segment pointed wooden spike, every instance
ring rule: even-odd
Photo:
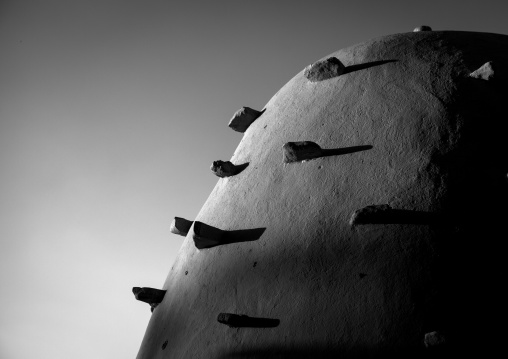
[[[333,78],[339,76],[343,74],[346,68],[338,58],[334,57],[331,57],[324,60],[318,61],[308,66],[304,71],[304,75],[309,81],[313,82],[317,82]]]
[[[199,249],[209,248],[217,246],[222,244],[222,240],[224,236],[224,231],[201,222],[195,221],[192,227],[192,237],[195,243],[195,246]]]
[[[290,142],[286,143],[283,147],[283,159],[284,163],[301,162],[301,161],[313,159],[319,157],[323,154],[321,147],[317,144],[313,142],[309,141],[303,141],[301,142]]]
[[[258,111],[248,107],[243,107],[235,113],[229,122],[228,126],[235,131],[239,132],[244,133],[248,128],[263,112]]]
[[[494,63],[493,61],[489,61],[476,70],[472,72],[469,76],[473,78],[485,80],[490,80],[494,78],[495,76]]]
[[[424,25],[417,27],[412,31],[415,32],[428,31],[432,31],[432,28],[429,26]]]
[[[244,315],[240,315],[228,313],[220,313],[218,316],[217,321],[222,324],[228,325],[230,327],[241,327],[242,322],[246,320],[248,317]]]
[[[244,169],[248,167],[249,163],[248,162],[240,165],[235,165],[229,161],[224,161],[218,160],[213,162],[210,168],[213,173],[217,176],[222,178],[226,177],[230,177],[241,173]]]
[[[432,331],[434,332],[426,333],[424,339],[424,344],[426,348],[432,348],[445,345],[446,341],[446,340],[445,336],[441,333],[437,331]]]
[[[170,228],[170,232],[177,235],[186,236],[191,227],[193,222],[183,218],[179,217],[175,217],[172,222]]]
[[[133,287],[132,291],[134,294],[136,299],[147,303],[151,305],[160,303],[163,299],[166,292],[166,290],[162,290],[146,287]]]
[[[391,210],[391,207],[387,204],[380,205],[370,205],[355,211],[351,216],[349,224],[352,226],[363,224],[379,223],[381,217]]]
[[[211,167],[210,168],[215,175],[222,178],[227,177],[234,176],[237,172],[235,166],[229,161],[224,161],[218,160],[213,162]]]

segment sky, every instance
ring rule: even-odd
[[[376,1],[293,1],[67,0],[0,0],[0,289],[0,359],[51,358],[98,359],[134,358],[151,315],[149,305],[136,301],[131,291],[133,286],[161,288],[184,239],[168,232],[173,216],[194,219],[218,180],[209,169],[214,160],[229,160],[242,136],[226,126],[233,113],[244,105],[261,110],[271,97],[305,66],[337,50],[378,36],[411,31],[422,24],[437,30],[481,31],[508,34],[507,0]]]

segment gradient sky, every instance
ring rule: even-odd
[[[209,168],[213,160],[229,160],[242,135],[226,127],[231,115],[243,105],[259,109],[288,81],[310,63],[338,49],[381,35],[412,31],[414,27],[425,24],[436,30],[464,30],[508,34],[507,0],[401,1],[272,1],[40,0],[0,1],[0,333],[0,359],[49,358],[98,359],[135,358],[151,313],[148,305],[135,300],[130,288],[134,286],[161,287],[183,240],[168,231],[173,216],[194,219],[217,181]]]

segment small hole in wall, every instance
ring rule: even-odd
[[[258,262],[254,262],[253,267],[256,267],[257,263]]]
[[[189,274],[188,273],[188,271],[185,271],[185,275]]]
[[[322,169],[323,167],[324,166],[319,166],[318,169]]]
[[[166,347],[168,343],[168,340],[166,340],[162,345],[162,349],[163,351]]]
[[[359,273],[360,280],[361,279],[362,279],[368,275],[364,273]]]
[[[266,125],[262,128],[266,129],[267,125]]]

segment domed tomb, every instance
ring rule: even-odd
[[[502,342],[494,326],[504,297],[500,295],[502,252],[508,198],[507,121],[503,105],[508,95],[504,70],[508,64],[508,36],[485,33],[442,31],[420,31],[381,37],[340,50],[322,59],[337,58],[345,67],[340,75],[312,82],[301,71],[267,103],[262,114],[249,125],[230,162],[249,165],[239,174],[219,179],[192,225],[162,288],[167,291],[161,303],[154,309],[137,358],[291,358],[414,357],[442,349],[454,354],[485,354]],[[496,76],[469,76],[488,62],[495,63]],[[195,240],[213,236],[213,246],[197,250]],[[284,161],[287,146],[292,146],[295,161]]]

